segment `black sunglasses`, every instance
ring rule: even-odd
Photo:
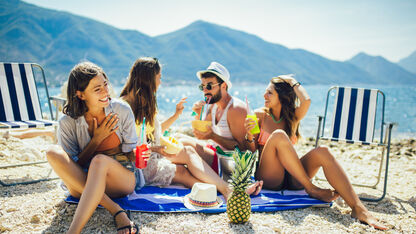
[[[219,85],[222,83],[211,84],[213,83],[209,83],[206,85],[201,84],[198,86],[201,91],[205,90],[203,89],[206,88],[208,90],[212,90],[213,87],[217,85]]]

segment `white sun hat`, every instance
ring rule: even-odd
[[[211,62],[211,63],[206,70],[199,71],[196,73],[197,77],[201,80],[201,75],[207,72],[210,72],[215,74],[216,75],[226,83],[228,87],[228,91],[230,88],[231,90],[232,84],[230,80],[230,75],[228,71],[224,66],[219,63],[214,61],[215,62]]]
[[[223,203],[222,199],[221,198],[217,196],[217,191],[216,186],[212,184],[202,183],[195,183],[192,188],[191,193],[187,194],[184,198],[184,205],[189,209],[198,210],[202,209],[219,208]]]

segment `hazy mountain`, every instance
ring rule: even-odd
[[[128,74],[129,67],[138,55],[150,53],[154,41],[148,36],[137,31],[121,30],[99,22],[86,18],[59,11],[45,9],[23,2],[15,0],[0,0],[0,61],[36,62],[42,65],[48,73],[48,80],[52,83],[60,83],[67,78],[67,74],[74,65],[80,61],[87,60],[94,62],[103,67],[110,77],[119,78]]]
[[[151,56],[158,57],[164,66],[163,75],[166,82],[183,83],[198,82],[195,75],[196,71],[206,68],[211,61],[218,61],[227,67],[230,71],[233,83],[243,83],[268,82],[271,77],[281,74],[294,73],[303,84],[318,84],[395,83],[395,77],[374,75],[379,69],[391,75],[398,75],[400,79],[414,79],[408,75],[403,77],[403,72],[384,71],[387,67],[380,63],[380,67],[375,66],[368,70],[364,68],[360,64],[330,60],[316,54],[300,49],[289,49],[281,45],[270,43],[254,35],[202,21],[197,21],[177,31],[155,37],[151,37],[134,30],[121,30],[88,18],[78,16],[65,12],[47,9],[16,0],[0,0],[0,61],[23,62],[37,62],[45,68],[50,85],[58,85],[66,81],[69,70],[80,61],[89,60],[103,67],[114,85],[122,85],[134,60],[141,56]]]
[[[401,59],[398,63],[400,66],[413,73],[416,74],[416,52],[415,50],[412,54],[405,58]]]
[[[371,56],[364,53],[359,53],[347,62],[349,62],[366,71],[372,75],[372,76],[377,78],[377,80],[383,83],[392,84],[416,84],[416,74],[411,73],[394,63],[388,61],[384,58],[380,56]]]
[[[202,21],[196,21],[190,25],[174,32],[156,37],[163,46],[159,52],[158,56],[166,63],[165,70],[170,75],[176,75],[181,79],[188,79],[195,80],[195,71],[206,68],[211,61],[218,61],[228,68],[234,81],[243,82],[266,82],[272,77],[281,74],[293,73],[306,84],[325,83],[355,83],[360,82],[362,77],[366,77],[370,80],[372,79],[369,74],[348,63],[333,61],[307,51],[298,49],[292,50],[280,45],[267,42],[256,36],[239,31],[209,23]]]

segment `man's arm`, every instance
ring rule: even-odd
[[[247,147],[245,143],[245,138],[246,130],[244,126],[245,121],[247,113],[247,111],[245,107],[239,106],[234,106],[229,108],[227,115],[227,121],[233,137],[235,142],[236,142],[241,150],[245,150],[248,148]]]

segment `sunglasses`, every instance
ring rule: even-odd
[[[221,84],[222,83],[211,84],[213,83],[209,83],[206,85],[201,84],[198,86],[201,91],[205,90],[203,89],[206,88],[208,90],[212,90],[213,87]]]

